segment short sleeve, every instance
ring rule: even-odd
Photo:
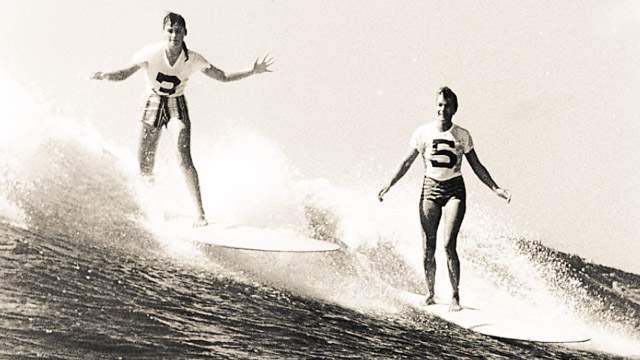
[[[421,141],[422,136],[421,135],[421,128],[417,128],[413,133],[409,142],[409,148],[419,150],[417,151],[422,152],[422,147],[421,143],[423,143],[423,141]]]
[[[131,58],[131,64],[139,64],[148,62],[154,49],[151,45],[143,48],[137,51]]]
[[[192,51],[190,51],[190,60],[194,61],[193,65],[193,69],[196,70],[201,71],[205,69],[209,66],[210,63],[200,54],[196,52]]]
[[[144,54],[142,54],[142,50],[139,50],[132,56],[130,61],[132,65],[133,64],[139,64],[145,61],[144,56]]]
[[[473,148],[474,147],[472,138],[470,132],[466,131],[466,134],[464,144],[464,152],[465,154],[470,152]]]

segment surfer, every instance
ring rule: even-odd
[[[410,151],[391,181],[380,190],[378,197],[380,202],[392,186],[404,176],[419,154],[422,155],[425,169],[423,186],[419,206],[419,213],[422,230],[424,254],[424,269],[428,292],[426,301],[428,305],[435,303],[434,292],[436,264],[435,260],[436,238],[438,228],[443,212],[445,219],[445,246],[449,276],[453,291],[450,311],[461,311],[459,291],[460,264],[456,248],[457,236],[465,214],[466,206],[466,191],[461,172],[462,159],[464,154],[477,177],[500,197],[510,203],[511,193],[507,190],[499,187],[492,178],[490,174],[480,161],[474,149],[472,138],[469,131],[453,123],[452,119],[458,108],[457,96],[449,87],[443,87],[438,90],[436,120],[421,126],[413,133],[410,143]]]
[[[123,81],[142,68],[145,70],[148,95],[142,116],[138,155],[140,172],[143,177],[152,180],[156,149],[163,126],[176,134],[179,163],[184,173],[187,185],[197,209],[198,216],[193,226],[205,226],[207,222],[202,202],[198,175],[192,160],[190,147],[191,125],[184,93],[185,86],[191,74],[199,70],[209,77],[224,82],[240,80],[249,76],[272,71],[268,68],[274,63],[268,55],[255,61],[251,70],[229,74],[211,64],[200,54],[187,48],[184,38],[187,34],[186,21],[181,15],[170,12],[163,18],[163,28],[165,41],[145,47],[134,55],[132,63],[126,68],[111,72],[97,72],[92,75],[92,79],[100,80]]]

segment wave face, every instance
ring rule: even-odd
[[[269,229],[287,227],[304,235],[341,244],[345,251],[328,254],[270,254],[210,248],[152,235],[145,220],[194,213],[181,176],[171,159],[158,161],[156,184],[150,189],[138,184],[133,155],[101,138],[87,122],[44,111],[17,83],[11,86],[14,102],[1,111],[5,129],[0,150],[0,308],[0,358],[42,357],[72,359],[101,358],[366,358],[598,358],[640,355],[640,276],[588,262],[577,256],[556,251],[513,231],[471,203],[459,242],[462,267],[461,292],[463,303],[481,303],[496,309],[515,309],[522,315],[555,318],[558,327],[588,335],[593,341],[576,347],[497,341],[456,327],[409,307],[398,294],[402,291],[423,292],[420,236],[413,197],[379,206],[370,191],[335,186],[328,179],[306,179],[290,165],[280,145],[247,129],[225,129],[227,136],[212,143],[212,156],[198,164],[208,216],[228,222],[258,225]],[[438,253],[437,293],[444,299],[451,296],[442,255]]]

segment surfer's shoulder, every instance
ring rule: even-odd
[[[436,127],[435,125],[435,121],[430,121],[428,122],[427,122],[418,126],[414,132],[417,133],[421,133],[425,132],[434,131]]]
[[[135,52],[133,58],[138,62],[144,61],[159,53],[163,50],[164,46],[163,42],[157,42],[145,45]]]
[[[453,125],[451,129],[451,132],[454,133],[461,134],[465,136],[470,136],[471,134],[469,130],[455,123],[453,123]]]

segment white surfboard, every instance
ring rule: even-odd
[[[260,228],[256,227],[240,225],[210,224],[206,226],[193,228],[192,220],[180,218],[169,220],[153,227],[158,234],[165,236],[170,236],[210,246],[256,251],[277,252],[294,252],[298,253],[309,252],[327,252],[340,250],[340,246],[334,243],[309,238],[291,229]]]
[[[591,340],[581,334],[569,333],[541,321],[534,321],[515,318],[509,315],[503,315],[487,311],[464,304],[461,311],[453,312],[449,311],[449,304],[437,302],[433,305],[425,305],[425,296],[403,291],[399,296],[413,307],[431,314],[466,329],[495,338],[510,340],[547,343],[579,343]]]

